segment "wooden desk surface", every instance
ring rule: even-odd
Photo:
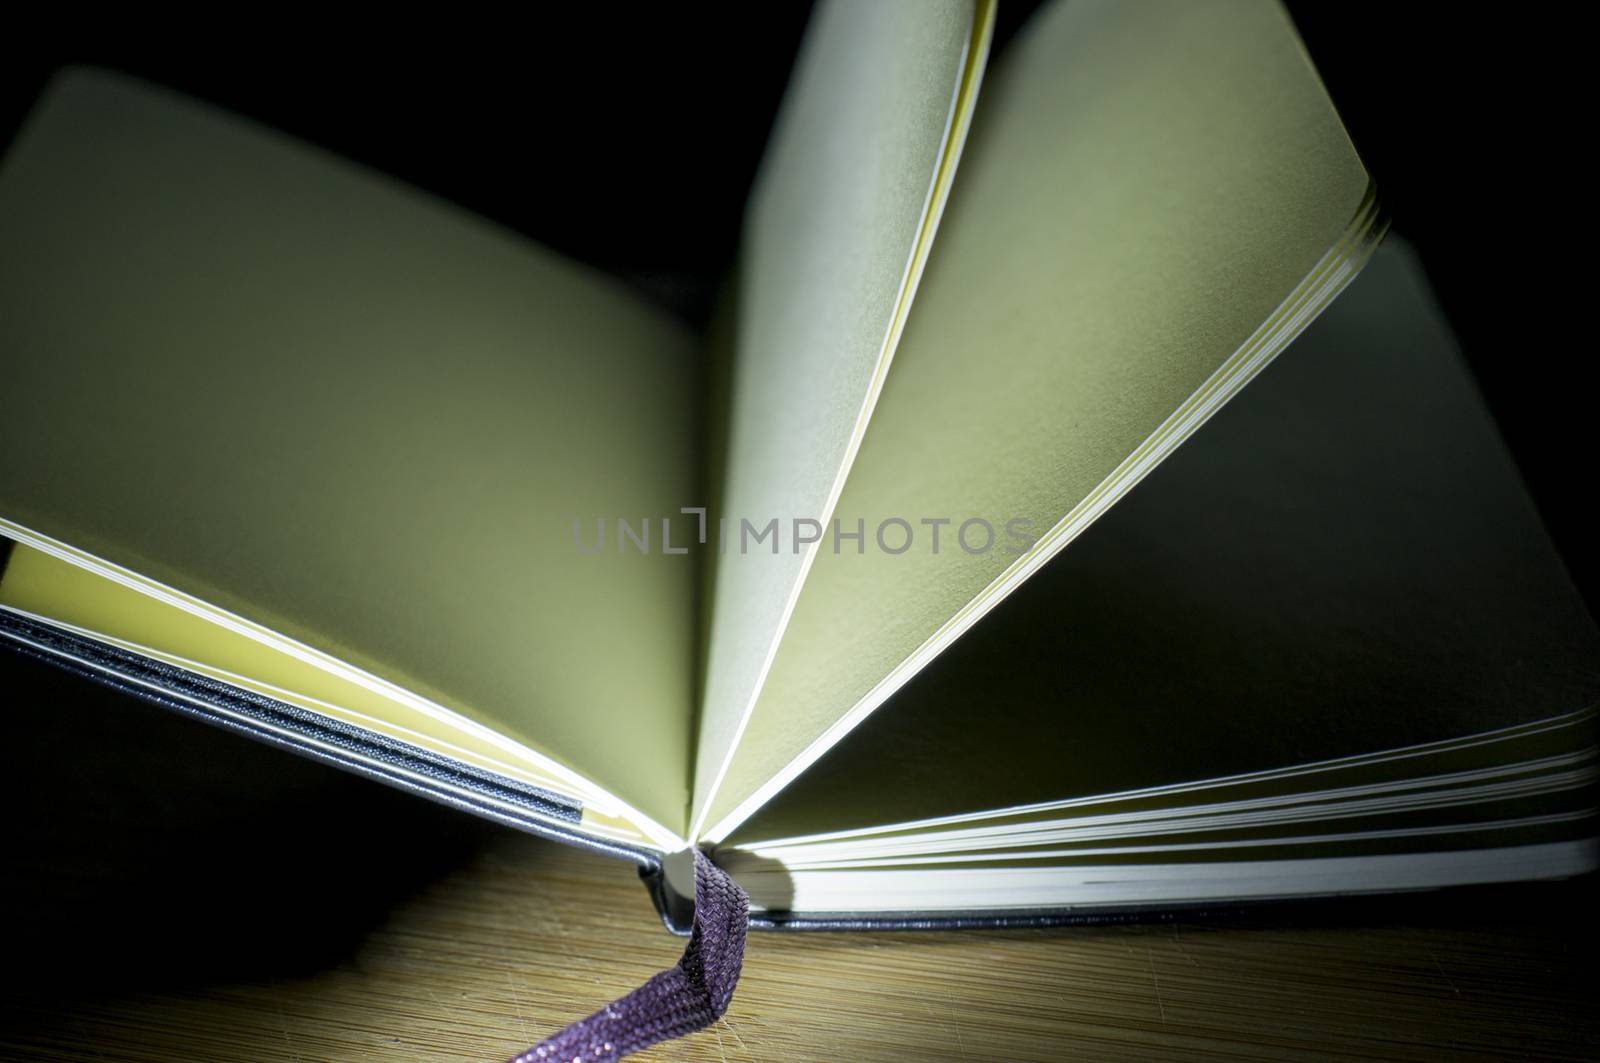
[[[1596,1047],[1593,1000],[1580,988],[1593,953],[1570,928],[1529,912],[1441,926],[1148,925],[1089,929],[934,934],[753,936],[743,981],[725,1020],[712,1030],[643,1054],[640,1059],[720,1060],[1399,1059],[1461,1057],[1592,1058]],[[307,975],[209,982],[102,996],[20,991],[11,998],[0,1056],[40,1060],[497,1060],[508,1056],[674,962],[682,943],[660,930],[630,867],[562,847],[507,834],[400,905],[341,962]]]
[[[0,1060],[500,1061],[674,963],[683,943],[662,931],[631,866],[486,826],[452,812],[121,699],[85,706],[81,689],[59,688],[74,703],[43,713],[27,741],[0,746],[0,777],[8,780],[3,906],[11,922],[0,1002]],[[1316,916],[1262,913],[1247,919],[1053,930],[883,934],[752,935],[743,979],[726,1019],[713,1029],[640,1055],[640,1060],[879,1061],[936,1060],[1596,1058],[1600,1023],[1586,982],[1597,953],[1589,881],[1389,906],[1349,905]]]

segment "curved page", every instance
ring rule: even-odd
[[[880,392],[956,163],[986,51],[994,4],[959,0],[822,4],[813,18],[749,208],[738,278],[731,416],[719,506],[727,548],[717,555],[695,780],[700,807],[725,770],[816,549],[809,530],[827,521]],[[742,551],[739,541],[761,535],[758,547]]]
[[[56,81],[0,166],[0,345],[4,351],[5,416],[0,422],[0,530],[33,545],[63,544],[296,641],[478,722],[549,757],[554,766],[615,792],[642,820],[682,833],[691,720],[693,575],[689,558],[575,554],[571,522],[594,513],[673,514],[693,482],[691,340],[676,326],[591,274],[460,211],[233,117],[110,74],[76,71]]]
[[[719,840],[1108,507],[1269,360],[1342,286],[1369,250],[1378,227],[1367,175],[1282,10],[1247,0],[1201,5],[1173,3],[1058,3],[1038,13],[990,80],[904,340],[829,528],[729,771],[701,814],[707,839]]]

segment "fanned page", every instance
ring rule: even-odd
[[[1369,179],[1286,18],[1278,6],[1241,0],[1202,5],[1169,3],[1059,2],[1036,13],[987,83],[921,287],[859,452],[725,772],[696,782],[698,836],[720,840],[1093,521],[1270,359],[1340,289],[1368,254],[1379,230]]]
[[[819,529],[835,503],[883,383],[957,164],[987,51],[994,5],[986,0],[882,0],[820,4],[813,17],[748,210],[736,288],[731,414],[724,466],[712,472],[721,481],[705,683],[695,764],[696,806],[702,809],[728,766],[807,569],[815,559],[818,538],[803,528],[797,537],[791,517],[811,518]],[[762,546],[745,552],[734,544],[750,535],[762,536]]]
[[[1595,706],[1600,705],[1600,635],[1543,528],[1409,248],[1391,238],[1346,293],[1240,396],[1107,515],[719,847],[719,858],[764,906],[809,911],[979,908],[1158,902],[1383,889],[1568,874],[1594,867]]]
[[[120,646],[581,799],[593,828],[667,848],[683,833],[693,702],[693,561],[678,556],[576,555],[571,520],[590,513],[672,514],[694,488],[692,340],[678,326],[597,277],[453,208],[233,117],[112,74],[78,70],[58,77],[0,165],[0,344],[5,348],[5,418],[0,424],[0,533],[20,543],[3,587],[4,605]]]

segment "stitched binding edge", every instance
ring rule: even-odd
[[[0,609],[0,645],[143,700],[370,778],[516,829],[631,861],[646,875],[660,863],[654,852],[592,837],[576,829],[582,818],[582,804],[562,795],[452,762],[433,753],[317,714]]]

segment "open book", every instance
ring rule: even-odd
[[[1570,875],[1595,866],[1593,706],[1600,700],[1600,638],[1541,527],[1407,248],[1375,249],[1384,227],[1370,180],[1283,12],[1269,2],[1056,3],[1039,11],[989,71],[990,2],[824,3],[814,16],[747,212],[741,257],[711,334],[697,337],[616,283],[392,181],[165,90],[92,69],[60,74],[0,162],[0,335],[6,398],[0,429],[0,637],[95,679],[491,818],[634,860],[672,920],[683,853],[701,847],[748,889],[761,922],[796,924],[1067,917],[1079,912]]]

